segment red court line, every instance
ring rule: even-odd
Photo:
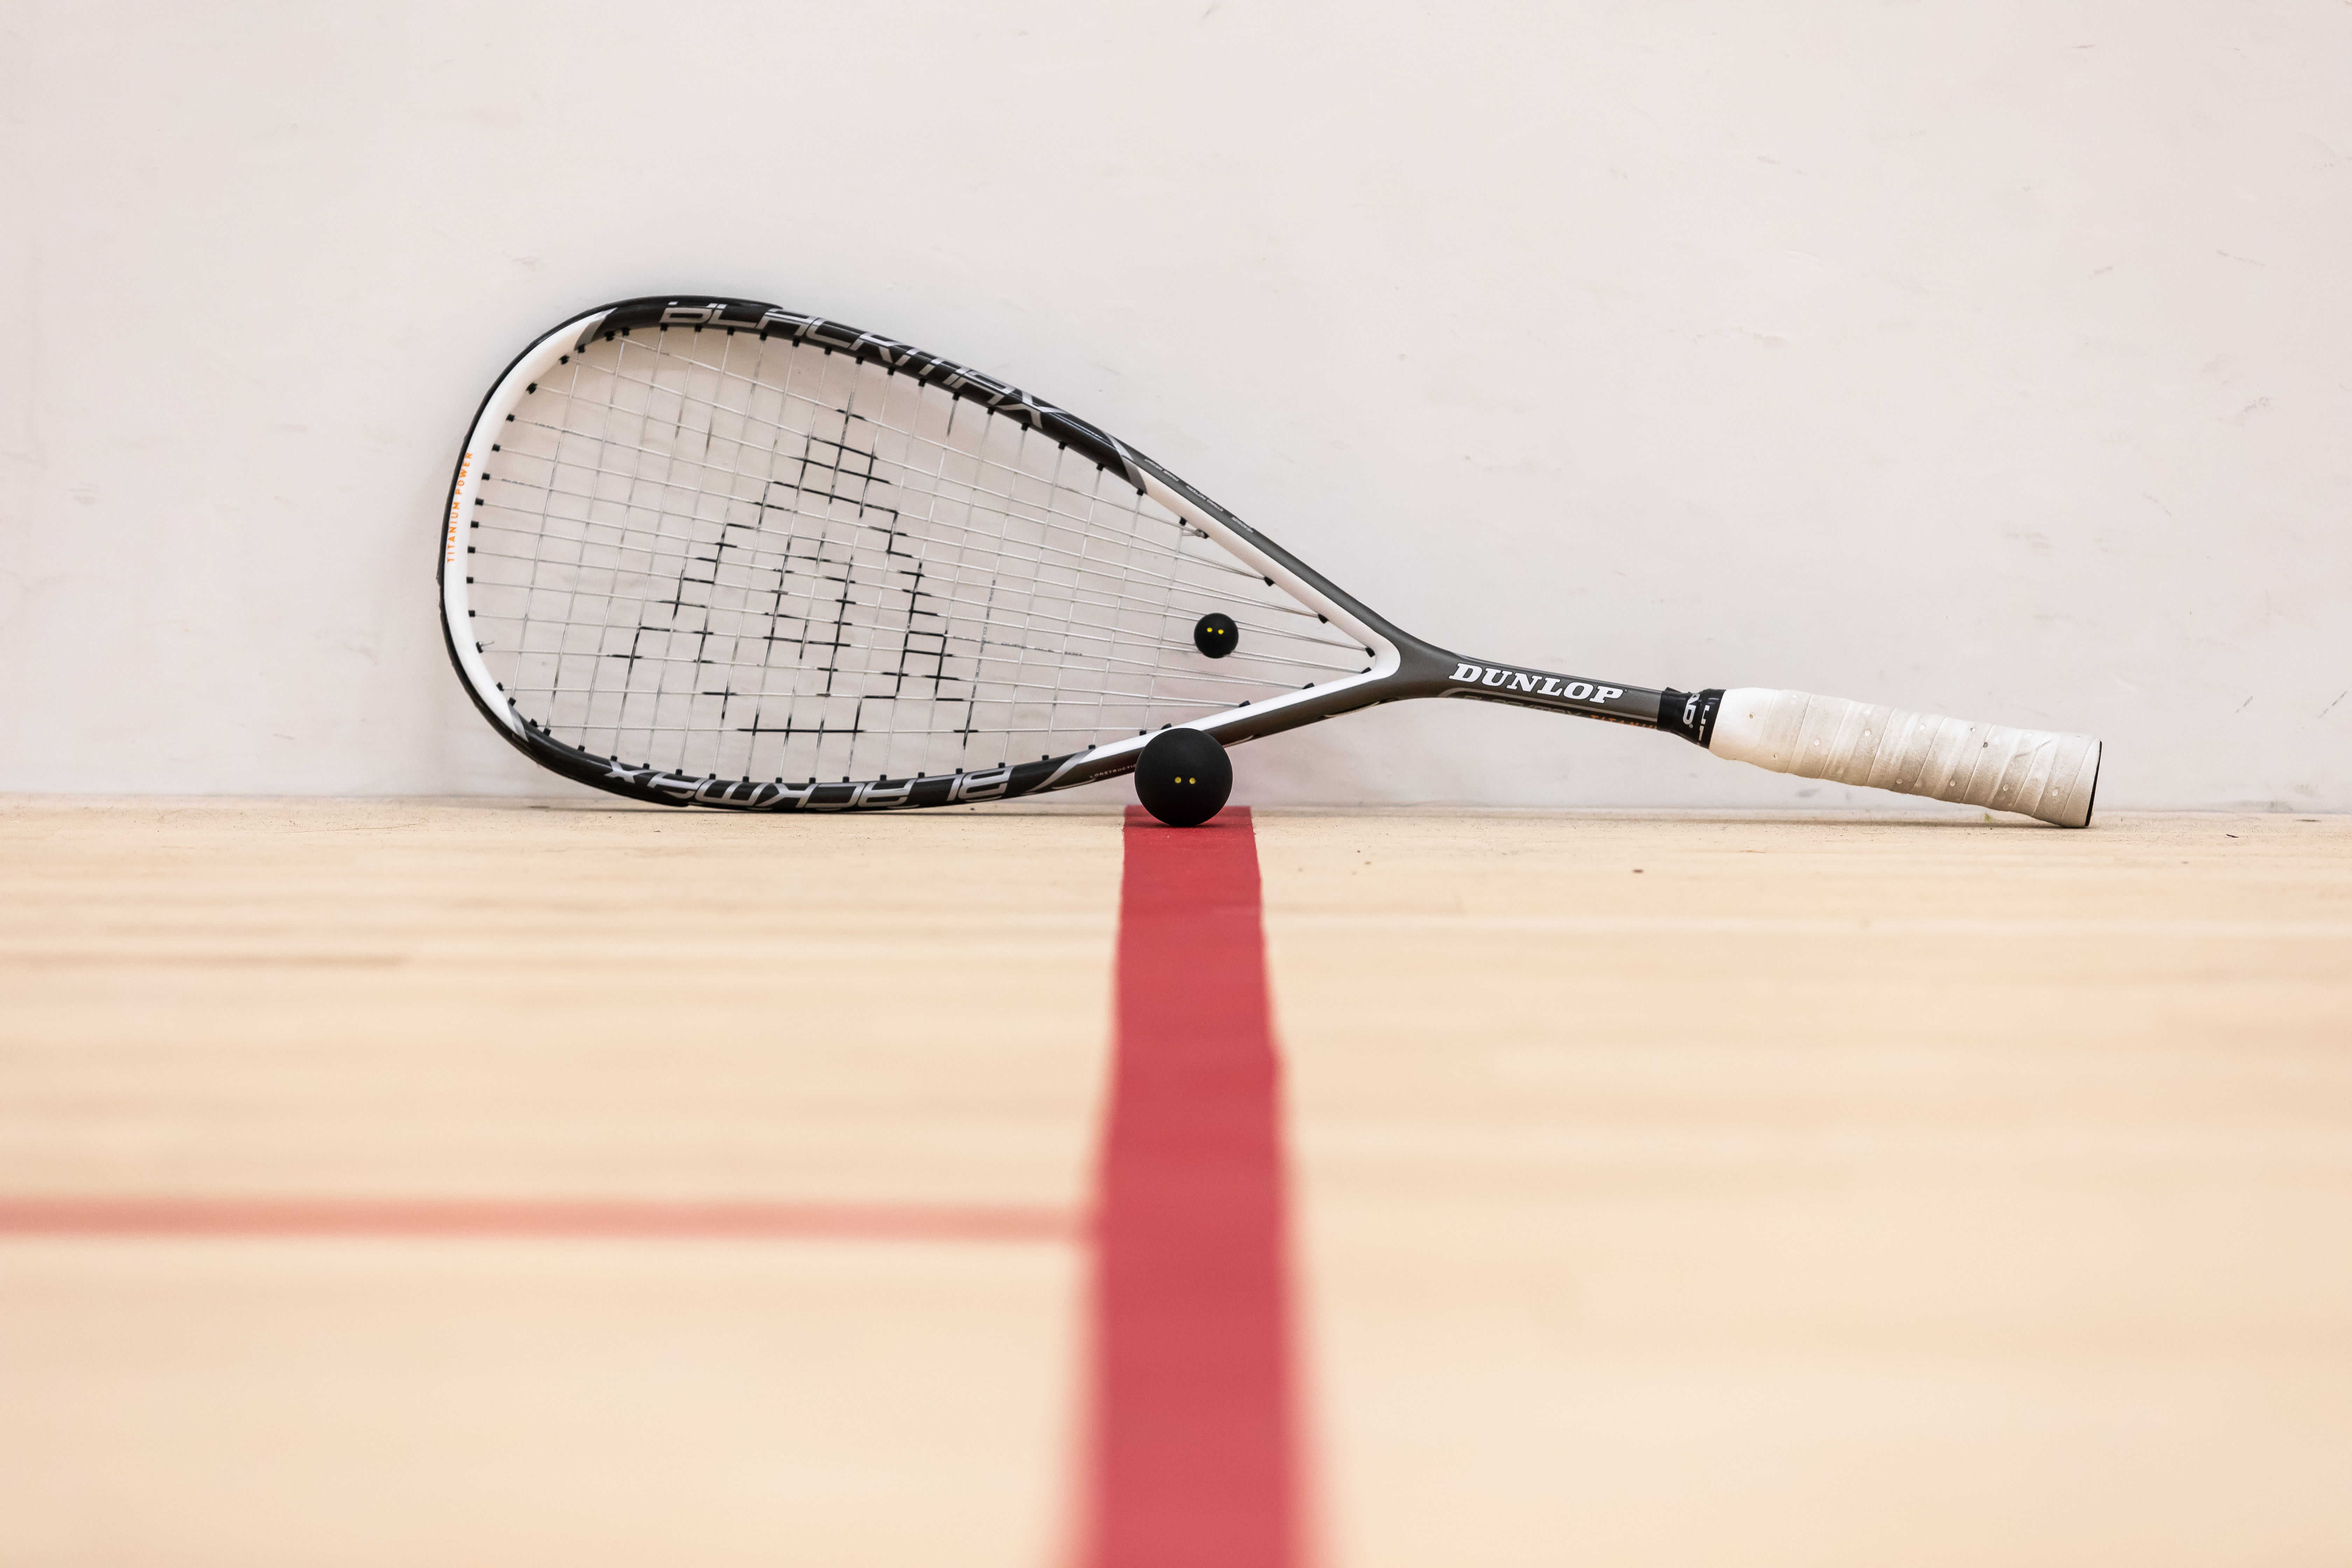
[[[1248,811],[1230,809],[1204,827],[1170,830],[1132,806],[1128,812],[1118,957],[1117,1046],[1097,1191],[1093,1405],[1087,1568],[1290,1568],[1300,1557],[1279,1072],[1269,1017],[1256,853]]]
[[[531,1200],[0,1195],[0,1237],[198,1237],[622,1239],[649,1240],[823,1238],[926,1241],[1074,1241],[1083,1239],[1085,1225],[1070,1213],[1042,1207],[779,1203],[732,1201]]]

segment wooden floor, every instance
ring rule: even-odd
[[[776,821],[571,804],[16,800],[0,803],[0,1560],[20,1565],[772,1564],[1065,1568],[1071,1555],[1087,1189],[1103,1081],[1121,850],[1116,815],[1044,809]],[[1266,814],[1256,822],[1290,1119],[1320,1561],[1329,1568],[1601,1565],[2315,1565],[2352,1562],[2352,818],[2108,816],[2087,833],[1960,818]],[[226,1237],[46,1233],[23,1216],[193,1198],[267,1215],[295,1202],[377,1204],[383,1234]],[[734,1234],[402,1235],[397,1215],[502,1205],[560,1217],[600,1204],[737,1215]]]

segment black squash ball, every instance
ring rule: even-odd
[[[1193,638],[1198,650],[1211,658],[1221,658],[1232,653],[1237,646],[1239,628],[1234,620],[1223,613],[1213,612],[1202,616],[1194,628]]]
[[[1223,747],[1210,735],[1193,729],[1171,728],[1154,735],[1142,751],[1134,775],[1139,800],[1152,816],[1171,826],[1193,826],[1207,821],[1223,807],[1232,793],[1232,765]]]

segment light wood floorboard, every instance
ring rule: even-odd
[[[2004,821],[1339,815],[1271,816],[1261,826],[1273,967],[1292,1076],[1327,1508],[1335,1560],[1360,1568],[1446,1564],[1771,1565],[2322,1564],[2352,1544],[2352,821],[2115,816],[2079,834]]]
[[[0,1194],[816,1202],[890,1217],[905,1206],[1010,1205],[1075,1218],[1087,1201],[1108,1016],[1120,855],[1116,817],[965,813],[767,823],[698,813],[445,802],[81,803],[16,799],[0,810]],[[468,1564],[1042,1564],[1066,1542],[1084,1259],[1071,1241],[860,1238],[724,1241],[0,1240],[0,1563],[26,1568]]]

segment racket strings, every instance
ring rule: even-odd
[[[1255,572],[1223,559],[1210,559],[1198,563],[1213,572],[1223,572],[1255,584],[1264,582]],[[1353,655],[1358,651],[1358,645],[1329,637],[1306,637],[1294,630],[1284,634]],[[1298,618],[1314,616],[1316,613],[1285,600],[1265,606],[1275,614]],[[984,486],[974,486],[974,492],[1003,502],[1010,502],[1012,497],[1001,491],[991,491]],[[1159,574],[1129,564],[1129,573],[1131,577],[1147,581],[1159,580]],[[1352,663],[1337,664],[1323,663],[1313,666],[1335,671],[1351,670],[1360,667]],[[1238,605],[1255,605],[1261,601],[1236,594],[1227,596],[1230,602]],[[1076,552],[1056,550],[1049,544],[1038,546],[1042,553],[1052,554],[1057,553],[1078,559]],[[1193,538],[1206,540],[1206,535],[1178,523],[1179,530]],[[1147,601],[1137,595],[1122,595],[1128,602],[1139,604]],[[854,500],[825,493],[824,499],[832,500]],[[716,463],[706,463],[709,468],[725,472]],[[718,369],[706,364],[703,368]],[[841,443],[822,443],[837,446]],[[655,480],[657,484],[669,481]],[[1056,515],[1069,515],[1065,511]],[[608,473],[612,470],[597,470]]]
[[[1252,583],[1263,583],[1263,578],[1250,569],[1216,552],[1216,555],[1206,555],[1206,557],[1196,557],[1189,564],[1196,564],[1208,572],[1223,572],[1237,578],[1244,578]],[[1266,607],[1275,614],[1282,614],[1282,616],[1296,616],[1296,618],[1307,618],[1307,616],[1314,616],[1319,622],[1319,616],[1315,616],[1315,612],[1295,604],[1285,597],[1276,597]],[[980,482],[971,482],[969,486],[973,496],[982,496],[1007,506],[1013,504],[1013,496],[1007,491],[994,491]],[[691,360],[691,363],[698,369],[703,369],[721,376],[727,376],[727,368],[722,364],[711,364],[702,360]],[[1089,520],[1060,508],[1051,508],[1050,504],[1041,510],[1059,517],[1065,517],[1083,524]],[[1179,519],[1172,525],[1186,536],[1205,541],[1208,536],[1198,529],[1191,529]],[[820,437],[812,437],[812,445],[832,445],[844,451],[857,451],[852,447],[847,447],[840,442],[825,442]],[[1357,645],[1337,639],[1323,639],[1330,647],[1340,648],[1348,648],[1351,655]],[[654,385],[651,381],[646,381],[639,376],[620,376],[625,381],[640,381],[641,385]],[[1136,576],[1151,576],[1135,566],[1129,566],[1129,571]],[[776,426],[776,429],[783,433],[796,433],[784,426]],[[718,463],[706,459],[706,467],[718,470]],[[1057,552],[1049,545],[1039,545],[1046,552]],[[1029,430],[1024,426],[1020,426],[1014,421],[1010,421],[1017,430]],[[1234,602],[1256,602],[1256,599],[1244,599],[1237,597]],[[954,405],[961,407],[969,412],[969,405]],[[788,393],[788,397],[797,397],[797,393]],[[828,496],[828,499],[840,499],[840,496]],[[1071,555],[1064,549],[1063,555]],[[739,409],[730,409],[730,411],[739,411]],[[805,458],[803,463],[809,463]]]
[[[1315,612],[1289,604],[1265,605],[1262,600],[1235,591],[1216,588],[1192,589],[1193,593],[1222,604],[1267,610],[1274,615],[1302,618],[1315,617]],[[1361,651],[1360,646],[1334,637],[1308,635],[1294,627],[1278,627],[1267,622],[1244,622],[1244,628],[1264,631],[1303,644],[1343,651],[1351,656]],[[789,543],[784,553],[761,552],[755,543],[750,547],[751,561],[761,563],[763,554],[781,569],[790,569]],[[1156,605],[1160,602],[1145,596],[1110,590],[1105,602]],[[623,534],[608,542],[612,549],[651,554],[651,547],[632,542]],[[1042,544],[1037,547],[1040,556],[1057,555],[1074,563],[1086,559],[1077,552]],[[1145,582],[1163,582],[1165,575],[1141,568],[1130,567],[1129,578]],[[1227,571],[1254,584],[1263,581],[1254,574],[1213,562],[1208,563],[1213,569]],[[985,549],[986,535],[974,535],[964,530],[969,540],[966,549]],[[565,490],[553,486],[562,495],[585,501],[595,499],[592,492]],[[1336,670],[1358,668],[1360,665],[1345,661],[1338,663],[1324,662],[1317,667]],[[844,558],[815,555],[808,559],[823,564],[849,564]],[[598,469],[596,475],[627,478],[613,470]],[[1040,560],[1026,563],[1033,568],[1045,563]],[[744,524],[729,522],[726,528],[742,528]],[[528,559],[501,552],[509,558]],[[772,507],[772,503],[761,502],[762,507]],[[603,526],[591,521],[589,527]]]
[[[689,773],[752,778],[901,777],[991,767],[1071,751],[1365,668],[1363,651],[1181,520],[1023,424],[924,384],[806,345],[728,334],[667,333],[596,342],[538,384],[503,427],[471,536],[475,633],[494,674],[522,716],[593,753]],[[1209,609],[1229,613],[1244,627],[1239,650],[1213,662],[1193,647],[1192,627]]]
[[[1259,655],[1253,663],[1338,673],[1352,673],[1362,668],[1361,661],[1341,662]],[[1127,645],[1108,634],[1091,630],[1083,622],[1070,621],[1064,634],[1068,642],[1099,642],[1111,648]],[[941,634],[950,642],[971,641],[974,647],[1000,647],[1051,651],[1041,647],[1002,637],[966,637],[961,634]],[[1263,682],[1248,678],[1211,672],[1193,675],[1191,679],[1214,683],[1256,687]],[[1101,656],[1112,665],[1149,668],[1158,667],[1153,660],[1125,656],[1114,651]],[[478,552],[486,559],[530,563],[538,557],[484,548]],[[1360,654],[1360,646],[1334,641],[1301,638],[1308,646]],[[981,599],[951,598],[951,602],[980,606]],[[1161,649],[1174,649],[1178,645],[1172,642],[1155,645]],[[768,640],[782,641],[794,640],[771,633]],[[1253,629],[1248,622],[1239,622],[1244,632]],[[825,558],[820,564],[839,563]]]
[[[1255,584],[1264,582],[1257,573],[1225,559],[1212,557],[1197,563],[1212,572],[1222,572]],[[1298,618],[1315,616],[1315,612],[1284,599],[1266,606],[1273,614]],[[1010,494],[975,484],[973,493],[1009,507],[1013,500]],[[1037,546],[1043,553],[1062,555],[1079,560],[1076,552],[1058,549],[1047,543]],[[591,471],[595,476],[644,479],[644,476],[623,474],[615,470],[601,468]],[[1180,531],[1192,538],[1205,540],[1208,535],[1177,523]],[[1328,646],[1353,650],[1356,645],[1337,639],[1324,639]],[[1232,602],[1238,604],[1255,604],[1260,601],[1235,594]],[[1048,509],[1057,516],[1068,517],[1081,524],[1086,521],[1056,509]],[[1150,574],[1133,568],[1134,575],[1148,577]],[[705,464],[715,470],[734,473],[709,463]],[[656,479],[644,481],[661,484],[673,482]],[[594,499],[583,492],[571,492],[583,499]],[[640,452],[654,453],[653,447],[639,447]],[[827,495],[826,500],[847,499]],[[940,522],[940,527],[953,526]],[[667,453],[653,454],[667,457]]]

